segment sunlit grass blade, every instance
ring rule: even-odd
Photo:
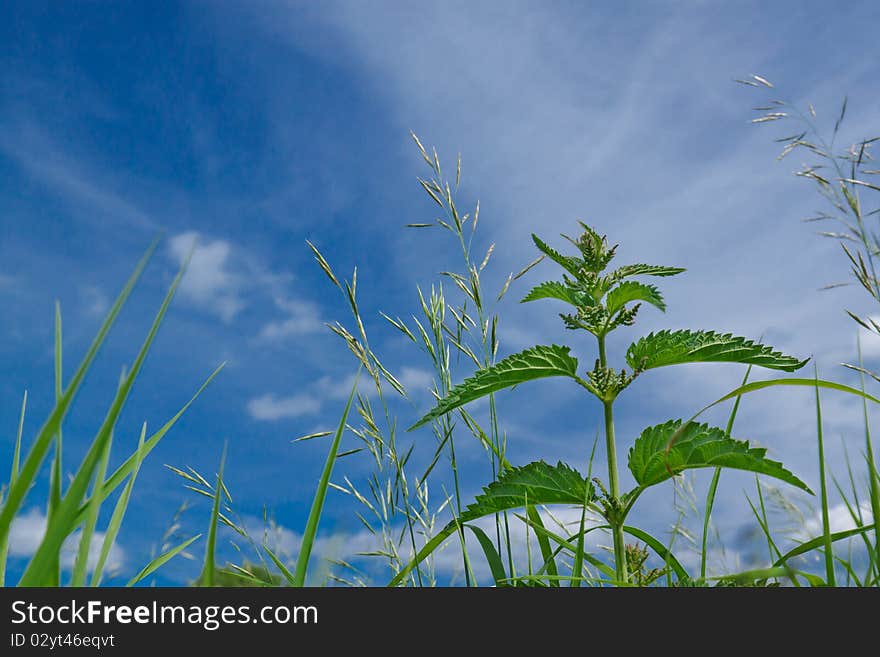
[[[833,548],[831,538],[825,457],[823,429],[822,415],[819,388],[815,387],[815,394],[818,449],[818,456],[820,483],[820,495],[823,535],[824,541],[824,557],[826,572],[826,581],[829,586],[836,586]],[[818,380],[818,371],[814,367],[816,380]]]
[[[296,581],[294,575],[278,557],[268,546],[264,545],[262,547],[279,570],[289,585],[294,587]]]
[[[823,548],[826,544],[826,538],[823,534],[801,544],[776,559],[773,565],[781,565],[793,558],[812,551],[818,548]],[[832,543],[865,533],[873,531],[873,526],[867,525],[868,526],[859,527],[829,534]]]
[[[104,568],[119,531],[126,512],[131,495],[145,452],[146,423],[143,423],[136,453],[136,461],[128,480],[116,504],[104,536],[100,553],[93,571],[90,586],[95,587],[100,585],[103,575]]]
[[[865,429],[865,457],[867,466],[870,496],[870,503],[874,528],[874,560],[877,581],[880,581],[880,476],[877,472],[869,423],[867,404],[863,397],[863,417]],[[863,367],[861,344],[860,338],[857,344],[858,350],[859,366]],[[863,393],[865,389],[864,371],[860,371],[860,386]]]
[[[131,587],[146,578],[184,550],[201,537],[202,535],[198,534],[155,558],[149,563],[134,577],[126,584],[126,587]]]
[[[868,401],[880,404],[880,399],[857,389],[846,385],[824,380],[800,378],[788,378],[757,381],[740,386],[697,411],[687,422],[683,422],[677,431],[670,437],[667,447],[668,452],[693,421],[703,413],[713,407],[726,401],[768,388],[780,386],[809,387],[814,388],[819,387],[838,391],[854,395]]]
[[[686,570],[672,552],[661,542],[643,530],[629,526],[623,526],[623,531],[640,540],[647,544],[664,562],[676,575],[681,580],[688,580],[689,576]]]
[[[707,566],[707,553],[708,535],[715,498],[721,474],[723,468],[719,467],[715,469],[707,494],[702,528],[701,541],[700,566],[700,579],[705,581]],[[736,416],[740,405],[741,395],[735,398],[734,404],[728,419],[726,430],[727,435],[731,435]],[[748,365],[741,385],[746,385],[753,365]]]
[[[209,524],[208,535],[202,571],[199,580],[199,585],[205,587],[213,587],[215,582],[216,566],[216,543],[218,523],[221,515],[221,504],[224,489],[223,482],[223,474],[226,457],[226,445],[223,450],[214,488],[212,508]]]
[[[71,586],[76,587],[84,586],[88,569],[88,562],[91,551],[91,544],[101,507],[105,498],[101,494],[102,484],[105,478],[113,439],[112,430],[105,446],[96,471],[92,497],[89,502],[87,515],[81,530],[78,550],[71,577]]]
[[[14,485],[19,473],[22,435],[27,403],[27,391],[25,391],[23,396],[13,454],[10,477],[8,486],[11,488]],[[8,540],[9,538],[8,533],[0,536],[0,587],[5,586],[6,566],[9,547]],[[2,495],[0,495],[0,502],[2,502]]]
[[[216,368],[212,374],[208,377],[192,397],[165,424],[145,441],[143,449],[138,449],[127,458],[105,482],[102,489],[104,498],[108,497],[134,470],[139,460],[145,458],[165,436],[225,366],[225,362]],[[82,523],[88,508],[88,500],[79,508],[74,524]]]
[[[580,530],[576,537],[564,538],[542,526],[533,525],[530,519],[519,514],[515,514],[517,518],[529,525],[539,534],[545,536],[556,543],[558,547],[553,550],[554,558],[564,551],[571,553],[577,559],[579,554],[582,561],[586,561],[595,567],[607,577],[612,582],[616,576],[614,569],[590,554],[584,551],[583,546],[584,539],[587,534],[604,529],[608,529],[608,525],[599,525]],[[571,586],[578,587],[576,576],[571,582]],[[539,575],[545,571],[542,567],[535,573]],[[571,538],[577,538],[577,544],[571,542]],[[573,573],[581,572],[573,568]]]
[[[583,572],[585,527],[588,499],[584,498],[580,521],[577,547],[572,568],[572,575],[579,575]],[[597,427],[596,439],[595,438],[588,463],[587,480],[592,480],[592,467],[599,438],[599,432]],[[580,586],[580,580],[575,577],[569,585],[576,588]]]
[[[88,450],[62,501],[52,522],[47,525],[45,536],[24,573],[20,584],[26,586],[36,586],[44,584],[47,565],[60,550],[64,540],[75,528],[79,509],[107,442],[141,368],[186,269],[188,261],[183,264],[171,285],[154,319],[151,327],[134,361],[131,369],[120,386],[96,436]]]
[[[776,567],[750,570],[737,573],[709,578],[709,581],[715,581],[720,584],[724,583],[728,583],[739,586],[747,586],[754,585],[759,581],[783,577],[789,577],[793,579],[795,573],[791,569],[781,566],[774,566]]]
[[[63,469],[63,444],[61,422],[59,426],[55,441],[55,455],[52,463],[47,508],[47,524],[50,523],[61,501]],[[54,404],[58,404],[63,393],[62,322],[60,302],[56,300],[55,305],[54,358],[55,392]],[[60,586],[61,568],[59,555],[50,567],[46,582],[50,586]]]
[[[495,582],[496,586],[500,587],[507,586],[507,578],[501,558],[493,543],[483,530],[476,526],[472,525],[466,525],[472,532],[477,539],[483,551]],[[545,542],[547,537],[544,537]]]
[[[58,403],[54,407],[45,423],[38,433],[29,451],[16,481],[10,488],[0,515],[0,542],[7,539],[13,519],[19,510],[26,494],[34,482],[38,471],[69,407],[95,357],[156,247],[158,242],[154,242],[147,250],[112,306],[88,350]]]
[[[81,529],[79,545],[72,572],[70,585],[74,587],[81,587],[85,585],[88,569],[88,562],[91,552],[91,543],[101,508],[105,498],[101,493],[107,469],[113,441],[113,430],[111,429],[97,467],[92,494],[88,504],[88,510]],[[124,368],[119,383],[120,387],[124,382],[125,373]]]
[[[314,498],[301,543],[295,567],[293,586],[300,587],[304,586],[309,560],[317,532],[318,526],[337,453],[343,436],[352,403],[357,391],[357,387],[361,370],[359,368],[330,447]]]
[[[558,574],[557,566],[551,550],[548,538],[542,534],[536,534],[536,538],[548,576],[554,576]],[[540,515],[534,505],[528,505],[526,509],[527,516],[531,519],[534,525],[543,527],[543,523]],[[558,581],[550,579],[550,586],[559,586]]]

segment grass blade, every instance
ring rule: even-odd
[[[17,433],[14,447],[9,486],[10,488],[14,485],[19,473],[22,435],[27,403],[27,391],[25,391],[23,396]],[[0,587],[5,586],[6,565],[8,554],[8,533],[0,538]]]
[[[63,463],[62,459],[63,447],[61,422],[59,426],[55,441],[55,456],[52,464],[49,495],[47,507],[47,525],[52,519],[55,512],[60,504],[63,473]],[[62,323],[60,303],[56,300],[55,309],[54,356],[55,388],[55,405],[59,402],[63,394],[62,341]],[[56,558],[49,570],[47,584],[51,586],[59,586],[61,575],[60,558]]]
[[[816,386],[815,393],[816,414],[817,424],[818,454],[820,482],[820,495],[823,533],[825,552],[824,558],[826,571],[826,583],[832,587],[836,586],[834,564],[834,558],[831,537],[825,461],[823,427],[819,388]],[[814,366],[815,377],[818,381],[818,371]]]
[[[822,535],[805,542],[781,556],[775,561],[774,566],[782,565],[789,560],[796,557],[826,545],[826,537]],[[829,534],[832,543],[874,530],[872,525],[860,527]]]
[[[285,565],[274,553],[267,545],[263,545],[263,548],[287,581],[290,586],[295,586],[295,580],[294,576]]]
[[[154,572],[201,537],[200,533],[162,554],[153,560],[148,564],[134,577],[125,585],[130,588]]]
[[[207,541],[203,568],[199,580],[199,585],[205,587],[214,587],[216,567],[215,561],[216,549],[216,535],[224,489],[223,482],[223,474],[226,457],[226,446],[224,446],[219,468],[217,475]]]
[[[318,526],[337,453],[344,433],[351,405],[356,393],[360,372],[359,368],[332,442],[318,486],[315,494],[298,555],[295,569],[293,586],[300,587],[304,586],[308,563],[313,546]]]
[[[634,527],[624,526],[623,531],[642,541],[652,548],[663,561],[673,570],[680,580],[684,580],[689,579],[687,572],[671,551],[661,542],[643,530]]]
[[[707,545],[709,528],[715,497],[721,474],[723,468],[719,467],[715,469],[707,494],[702,530],[701,543],[700,576],[701,581],[706,579],[707,559]],[[727,434],[731,436],[733,427],[740,403],[741,395],[736,398],[727,423],[726,430]],[[741,385],[746,385],[753,365],[749,365],[747,369]]]
[[[497,588],[507,586],[507,578],[501,558],[493,543],[483,530],[478,527],[471,525],[466,525],[474,534],[482,548]],[[549,543],[544,536],[543,540],[548,543],[548,553],[549,551]],[[550,558],[552,561],[552,554]],[[534,509],[534,507],[529,508]]]
[[[34,482],[38,471],[68,409],[86,374],[123,306],[130,294],[158,243],[154,241],[141,259],[111,308],[83,359],[60,400],[54,407],[45,423],[38,433],[21,469],[15,483],[11,486],[0,515],[0,544],[7,539],[13,519],[20,508],[26,494]]]
[[[91,544],[101,507],[105,498],[101,494],[102,484],[106,475],[113,437],[113,432],[111,432],[105,446],[97,468],[92,496],[89,502],[87,515],[81,531],[78,551],[74,565],[70,585],[74,587],[81,587],[85,585],[88,567],[88,562],[91,551]]]
[[[127,458],[106,481],[103,486],[103,497],[108,497],[134,470],[138,464],[138,460],[146,457],[196,400],[225,366],[225,362],[219,365],[184,406],[158,430],[145,441],[143,450],[138,450]],[[80,507],[74,524],[81,523],[87,512],[89,501],[88,500]]]
[[[128,481],[116,504],[105,534],[101,550],[92,575],[90,586],[95,587],[99,586],[103,575],[103,570],[121,526],[128,504],[144,455],[145,437],[147,424],[143,423],[136,454],[137,459]]]
[[[540,533],[536,533],[536,539],[537,539],[547,573],[552,577],[558,575],[557,567],[547,536]],[[526,508],[526,514],[531,519],[535,526],[544,526],[540,515],[534,505],[528,505]],[[549,586],[559,586],[559,580],[549,579]]]
[[[64,540],[75,528],[79,508],[112,431],[166,313],[187,266],[185,261],[168,291],[157,313],[130,371],[122,383],[94,440],[82,462],[62,501],[52,522],[47,525],[46,533],[40,545],[26,569],[20,584],[24,586],[37,586],[43,584],[47,565],[60,550]]]
[[[874,561],[877,569],[877,577],[880,578],[880,477],[877,472],[872,439],[869,426],[867,402],[863,399],[863,415],[865,427],[865,453],[868,469],[868,478],[870,485],[870,500],[874,529],[875,551]],[[861,345],[862,341],[858,340],[858,348],[859,366],[863,367]],[[860,371],[860,386],[863,393],[865,386],[864,371]]]
[[[103,502],[105,498],[101,493],[110,455],[113,438],[113,431],[111,430],[99,462],[93,486],[93,492],[88,504],[88,510],[81,531],[77,555],[74,563],[70,586],[75,587],[81,587],[85,585],[88,568],[88,562],[91,551],[91,542]],[[125,375],[124,369],[119,382],[120,387],[124,382]]]

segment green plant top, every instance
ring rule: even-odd
[[[522,300],[557,299],[571,306],[571,311],[559,314],[568,329],[588,331],[596,339],[598,352],[593,369],[579,375],[577,362],[566,345],[534,346],[481,369],[450,390],[411,429],[426,424],[474,400],[530,380],[560,375],[574,380],[603,403],[608,480],[607,488],[597,479],[597,488],[564,462],[554,466],[541,461],[518,468],[508,467],[473,505],[425,547],[394,581],[398,581],[461,523],[508,509],[546,504],[579,503],[605,517],[614,537],[615,577],[618,584],[630,583],[624,534],[641,531],[624,526],[625,518],[642,491],[690,468],[734,468],[774,477],[811,493],[807,485],[779,463],[765,458],[766,451],[730,437],[729,431],[690,421],[673,420],[645,429],[629,451],[628,464],[637,486],[625,494],[620,493],[613,412],[615,398],[644,371],[664,366],[700,362],[729,362],[793,372],[808,362],[779,352],[768,346],[729,333],[701,330],[664,330],[653,332],[631,344],[624,353],[629,370],[609,367],[606,351],[606,336],[621,326],[632,326],[645,302],[665,312],[666,305],[658,286],[633,279],[667,277],[685,272],[683,268],[633,263],[608,271],[618,245],[609,246],[606,238],[581,221],[582,233],[575,239],[563,235],[576,249],[576,255],[564,255],[533,234],[532,239],[543,257],[562,267],[562,280],[546,281],[534,287]]]

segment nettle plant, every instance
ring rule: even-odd
[[[766,457],[766,450],[729,436],[731,431],[691,421],[673,420],[645,429],[629,450],[627,463],[637,487],[621,493],[614,420],[614,402],[645,371],[665,366],[701,362],[729,362],[793,372],[808,362],[781,353],[770,347],[729,333],[683,330],[653,332],[630,345],[624,356],[629,369],[616,369],[609,362],[606,346],[607,335],[620,327],[633,325],[643,303],[665,312],[663,296],[655,285],[632,279],[643,277],[667,277],[683,273],[682,268],[632,263],[607,271],[618,247],[581,222],[583,233],[576,239],[563,236],[577,248],[577,255],[563,255],[533,234],[533,241],[544,257],[564,269],[562,280],[545,282],[531,290],[522,302],[553,298],[569,304],[574,310],[560,315],[567,329],[587,331],[595,338],[599,357],[583,378],[568,346],[535,346],[482,369],[452,389],[413,428],[420,426],[477,399],[531,380],[556,376],[568,377],[601,402],[604,413],[604,432],[607,460],[607,485],[597,478],[586,477],[567,464],[538,461],[517,468],[504,461],[505,469],[464,511],[432,539],[391,583],[397,583],[460,527],[479,518],[525,507],[529,513],[522,518],[535,529],[545,561],[540,571],[551,584],[567,578],[575,585],[580,581],[585,558],[618,585],[645,583],[643,548],[625,543],[625,533],[649,544],[683,581],[689,576],[661,543],[645,532],[626,525],[626,519],[641,494],[649,487],[660,484],[691,468],[734,468],[774,477],[810,493],[809,487],[781,464]],[[602,517],[606,524],[584,530],[583,515],[579,534],[566,538],[551,533],[541,525],[534,507],[555,504],[575,505]],[[603,528],[611,531],[613,537],[614,569],[583,553],[584,533]],[[575,557],[570,579],[559,575],[548,538]],[[492,546],[475,530],[498,583],[504,581],[503,568]]]

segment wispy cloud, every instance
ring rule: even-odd
[[[157,229],[157,224],[137,203],[115,189],[115,185],[106,174],[95,168],[91,163],[65,151],[42,129],[30,122],[8,125],[0,130],[0,151],[16,163],[48,192],[62,197],[80,209],[83,217],[89,217],[92,221],[117,222],[136,228],[153,232]]]

